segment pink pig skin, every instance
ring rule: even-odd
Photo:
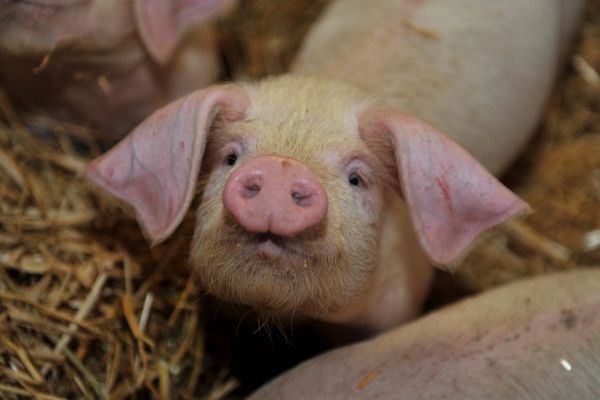
[[[600,395],[600,269],[589,269],[544,276],[522,281],[490,291],[440,310],[368,341],[335,350],[307,361],[271,381],[250,396],[249,400],[292,399],[409,399],[413,400],[460,399],[515,399],[558,400],[563,399],[596,400]]]
[[[308,35],[292,68],[293,72],[350,81],[374,95],[386,98],[404,112],[419,118],[441,130],[464,147],[495,175],[504,171],[519,153],[535,128],[571,39],[584,2],[580,0],[376,0],[366,3],[362,0],[339,0],[332,3]]]
[[[235,0],[32,0],[23,1],[0,0],[0,83],[16,101],[27,107],[48,111],[56,118],[87,125],[100,130],[115,139],[123,136],[135,125],[157,108],[186,93],[208,85],[218,78],[219,67],[215,33],[208,22]]]

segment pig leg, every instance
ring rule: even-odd
[[[439,311],[371,340],[336,350],[310,360],[277,378],[252,395],[250,399],[390,399],[394,398],[421,399],[568,399],[596,399],[600,398],[600,295],[600,270],[582,270],[535,278],[499,288]]]

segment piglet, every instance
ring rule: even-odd
[[[600,271],[596,268],[555,274],[517,282],[485,293],[440,310],[376,338],[330,352],[309,360],[276,378],[251,395],[249,399],[325,399],[330,400],[345,399],[491,399],[563,399],[596,400],[600,397]]]
[[[26,106],[45,109],[60,118],[90,125],[116,137],[121,137],[157,108],[182,95],[210,84],[218,77],[219,69],[215,32],[208,22],[232,4],[233,0],[0,0],[0,83],[14,99]]]
[[[494,174],[503,172],[519,153],[535,129],[557,73],[571,41],[584,1],[580,0],[375,0],[337,0],[332,3],[308,35],[292,69],[296,73],[343,79],[352,82],[370,93],[387,99],[403,111],[419,118],[440,129],[460,144]]]
[[[432,273],[431,264],[452,267],[481,233],[515,215],[522,214],[528,208],[489,174],[475,159],[438,130],[447,131],[495,174],[501,171],[516,154],[535,124],[581,7],[581,1],[535,0],[530,1],[404,0],[339,0],[327,11],[308,38],[293,69],[295,73],[317,77],[284,76],[259,82],[215,87],[191,95],[154,114],[117,147],[90,166],[89,177],[95,183],[131,205],[152,242],[160,242],[171,234],[187,211],[199,180],[201,197],[190,259],[207,291],[237,303],[249,304],[267,316],[300,315],[357,326],[371,332],[391,327],[416,315],[427,293]]]
[[[215,86],[189,95],[154,113],[113,149],[90,164],[87,175],[92,182],[132,206],[149,239],[155,244],[167,238],[183,219],[197,190],[202,192],[191,250],[191,262],[208,292],[231,301],[250,305],[267,316],[299,315],[356,326],[369,332],[388,328],[416,315],[427,293],[432,273],[431,265],[452,266],[479,235],[490,228],[526,211],[528,206],[510,192],[464,150],[438,130],[343,81],[286,75],[257,82]]]

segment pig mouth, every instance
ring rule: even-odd
[[[271,234],[261,234],[256,238],[257,240],[255,244],[258,254],[264,255],[264,256],[272,258],[278,258],[284,255],[285,251],[284,245],[282,242],[281,238]]]
[[[247,234],[246,242],[248,246],[255,249],[257,255],[268,257],[274,259],[282,258],[288,256],[293,256],[301,258],[312,258],[317,254],[307,251],[306,247],[300,248],[297,240],[286,238],[269,233],[264,234]],[[306,246],[305,242],[301,245]]]
[[[279,266],[286,270],[299,266],[306,268],[310,265],[320,265],[324,263],[325,259],[332,260],[338,258],[331,253],[337,253],[337,251],[322,241],[312,240],[305,238],[288,238],[275,235],[270,233],[254,234],[246,232],[232,232],[228,235],[225,235],[222,239],[224,245],[232,249],[232,254],[239,253],[239,255],[244,257],[255,258],[261,261],[265,261],[270,265],[274,267]]]
[[[234,224],[198,225],[193,239],[191,261],[205,290],[213,295],[235,303],[249,305],[260,313],[274,311],[282,314],[299,312],[312,315],[320,310],[334,310],[347,303],[361,291],[369,280],[370,259],[352,262],[341,244],[336,239],[335,235],[331,236],[326,233],[326,228],[322,226],[294,237],[282,237],[267,233],[258,234],[249,232]]]

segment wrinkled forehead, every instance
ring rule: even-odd
[[[336,149],[341,152],[368,151],[359,136],[357,115],[367,98],[360,90],[347,84],[328,80],[288,76],[283,76],[266,80],[246,87],[251,99],[251,105],[241,126],[254,132],[261,132],[256,138],[257,151],[285,153],[295,156],[308,156],[312,153],[330,152]]]

